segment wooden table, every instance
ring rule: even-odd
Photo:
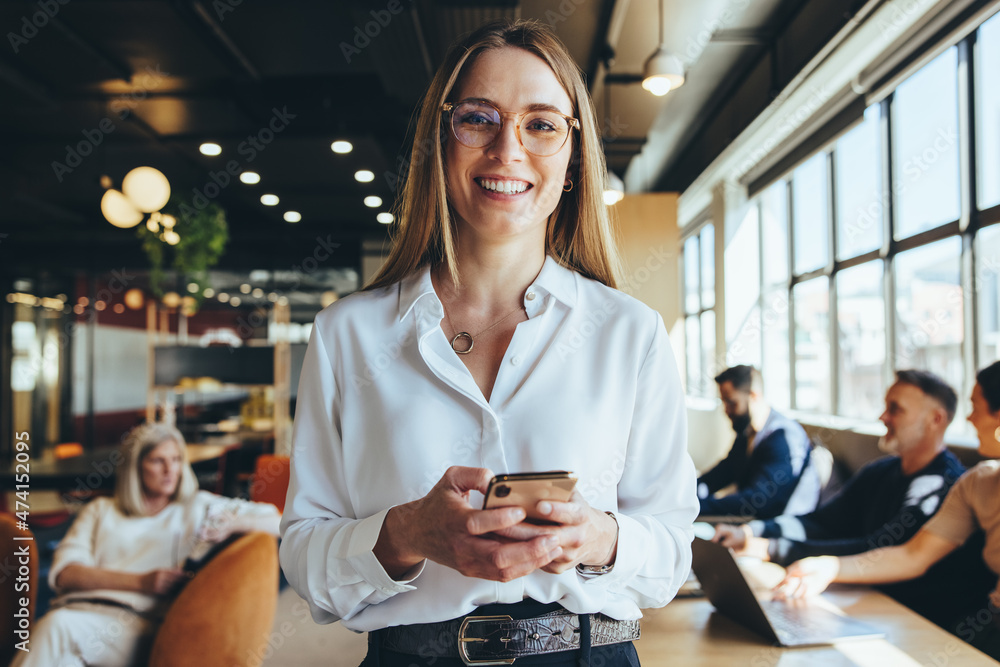
[[[886,633],[886,639],[849,641],[826,647],[782,648],[773,646],[765,639],[717,612],[706,598],[678,598],[662,609],[643,610],[642,637],[635,645],[643,666],[675,665],[686,667],[714,667],[736,665],[751,667],[805,667],[846,665],[864,667],[948,667],[997,666],[997,662],[877,590],[861,587],[834,586],[821,597],[851,616],[867,622]]]

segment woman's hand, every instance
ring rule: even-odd
[[[834,556],[822,556],[806,558],[791,564],[786,570],[786,577],[774,590],[774,599],[792,599],[818,595],[824,591],[836,578],[840,569],[840,563],[838,558]]]
[[[423,498],[389,510],[374,550],[375,555],[389,574],[397,579],[423,560],[428,559],[454,569],[466,576],[499,581],[509,581],[526,575],[551,563],[563,553],[554,530],[538,531],[512,540],[503,538],[504,532],[520,524],[525,518],[524,509],[511,507],[483,510],[472,507],[469,502],[469,492],[475,490],[485,494],[493,473],[485,468],[450,467],[430,492]]]
[[[141,592],[160,596],[169,594],[173,592],[183,583],[190,579],[190,573],[177,569],[156,569],[139,576],[139,588]]]
[[[563,552],[540,569],[556,574],[569,570],[579,564],[594,565],[605,565],[615,562],[617,551],[618,523],[605,513],[590,506],[576,490],[568,502],[540,501],[536,507],[537,511],[557,525],[543,525],[528,523],[521,523],[512,528],[501,531],[499,535],[517,540],[535,539],[539,535],[553,535]]]

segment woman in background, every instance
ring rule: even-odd
[[[260,531],[277,534],[280,516],[274,506],[224,497],[200,490],[188,461],[183,436],[174,426],[154,422],[136,427],[125,436],[122,443],[123,463],[118,467],[114,498],[98,497],[85,506],[56,550],[48,581],[57,595],[49,612],[40,619],[31,636],[30,653],[20,653],[11,667],[129,666],[145,664],[149,648],[172,596],[190,576],[180,568],[189,556],[208,541],[220,541],[233,533]]]

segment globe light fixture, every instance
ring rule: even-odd
[[[122,182],[122,191],[140,212],[151,213],[161,210],[167,203],[171,193],[169,181],[163,173],[153,167],[143,166],[131,170],[124,178]]]
[[[113,188],[106,190],[101,200],[101,210],[105,218],[114,226],[125,229],[137,226],[143,219],[143,214],[123,193]]]

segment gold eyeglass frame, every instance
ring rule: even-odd
[[[457,103],[446,102],[442,106],[442,112],[450,114],[459,105],[473,102],[491,107],[497,112],[500,118],[500,125],[492,141],[484,146],[469,146],[460,139],[454,125],[453,116],[448,123],[451,129],[451,133],[460,144],[466,147],[475,149],[492,147],[499,138],[507,121],[505,116],[515,116],[516,120],[515,127],[515,134],[521,147],[528,153],[537,157],[549,157],[559,152],[566,144],[571,133],[574,128],[579,129],[580,125],[579,120],[573,117],[562,114],[557,111],[551,112],[562,117],[566,120],[569,127],[562,144],[553,152],[546,155],[541,155],[530,150],[524,145],[520,132],[520,125],[526,115],[537,112],[537,110],[527,111],[519,113],[501,110],[491,103],[484,100],[464,100]]]

